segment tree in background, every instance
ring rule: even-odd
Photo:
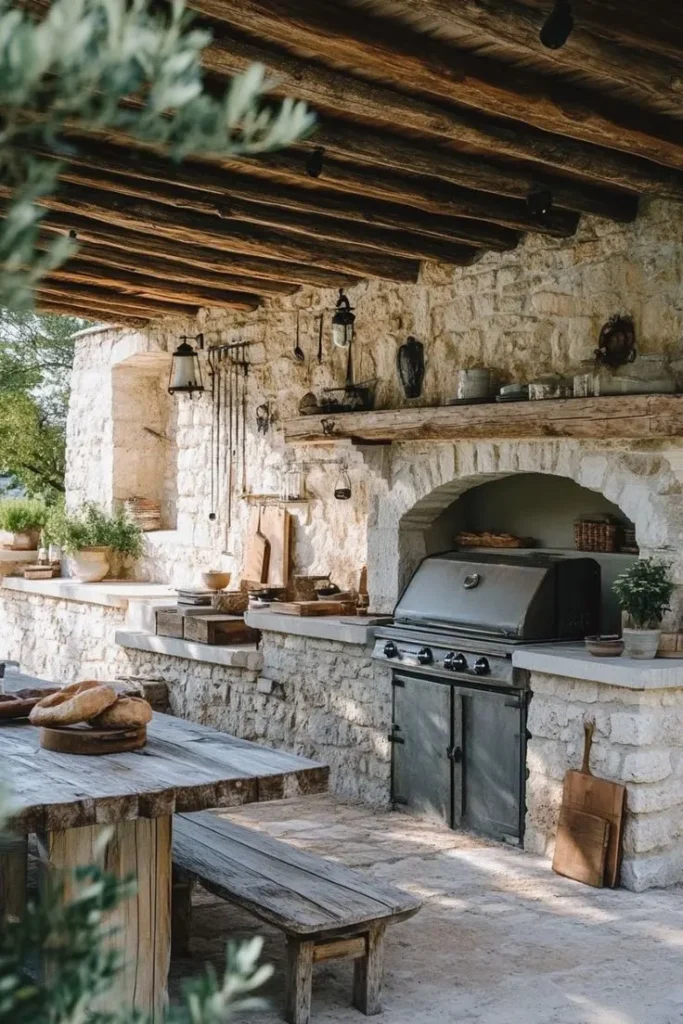
[[[87,321],[74,318],[20,311],[0,310],[0,474],[8,477],[11,485],[18,485],[31,495],[40,495],[50,500],[64,491],[65,451],[65,430],[74,347],[73,334],[87,326]]]

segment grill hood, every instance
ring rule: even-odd
[[[575,639],[600,631],[600,566],[591,558],[538,554],[519,556],[499,554],[469,554],[453,551],[427,557],[419,566],[400,599],[395,611],[395,622],[420,627],[434,627],[471,634],[482,634],[520,641]]]

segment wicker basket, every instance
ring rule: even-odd
[[[609,519],[579,519],[574,522],[574,537],[576,549],[581,551],[612,552],[616,550],[617,540],[618,524]]]

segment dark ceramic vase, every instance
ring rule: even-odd
[[[421,396],[425,368],[424,357],[424,345],[413,336],[409,336],[406,342],[398,348],[397,359],[397,369],[406,397],[410,400]]]

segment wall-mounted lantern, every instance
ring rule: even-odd
[[[349,301],[341,288],[332,319],[332,339],[334,344],[343,349],[349,348],[352,342],[354,333],[354,324],[356,318]]]
[[[204,335],[200,333],[192,339],[185,335],[180,338],[181,343],[173,353],[170,373],[168,390],[169,394],[188,394],[192,397],[205,391],[202,377],[199,357],[197,352],[189,342],[192,340],[196,342],[199,350],[204,350]]]

